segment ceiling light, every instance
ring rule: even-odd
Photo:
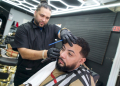
[[[31,13],[33,13],[33,11],[32,10],[28,10],[23,7],[19,6],[20,5],[22,4],[15,4],[15,3],[8,0],[1,0],[15,6],[25,10]]]
[[[82,9],[82,8],[67,10],[69,11],[61,11],[52,13],[52,15],[57,15],[70,13],[84,11],[93,10],[106,8],[111,7],[113,7],[120,6],[120,3],[114,3],[116,4],[112,4],[100,6],[93,7],[85,8]]]
[[[88,5],[87,6],[85,5],[89,2],[81,0],[77,0],[81,3],[80,6],[76,6],[70,5],[61,0],[48,0],[48,4],[52,7],[56,9],[54,10],[52,10],[52,17],[54,15],[58,15],[63,14],[75,12],[85,11],[97,9],[100,9],[109,7],[120,6],[120,3],[112,4],[108,5],[104,5],[100,6],[100,3],[96,0],[91,0],[91,3],[92,4],[92,2],[95,4],[92,5]],[[35,10],[37,6],[32,4],[32,3],[29,2],[25,0],[20,1],[22,0],[1,0],[7,3],[11,4],[15,6],[25,10],[31,13],[34,13],[34,9]],[[65,5],[66,7],[66,9],[60,8],[50,3],[53,1],[59,2]],[[36,0],[31,0],[34,2],[38,4],[40,3],[40,2]],[[31,6],[24,5],[27,4]],[[69,8],[71,9],[68,9]]]

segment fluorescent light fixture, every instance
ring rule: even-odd
[[[23,7],[22,7],[18,5],[22,5],[21,4],[21,1],[20,4],[18,4],[15,3],[11,1],[7,0],[1,0],[15,6],[22,9],[27,11],[31,13],[32,13],[34,12],[30,9],[29,8],[27,9]],[[18,0],[16,0],[16,1],[17,1]],[[28,9],[29,9],[29,10],[28,11]]]
[[[117,4],[112,4],[100,6],[93,7],[89,8],[91,7],[83,9],[82,8],[67,10],[69,11],[60,11],[58,12],[56,11],[52,13],[52,16],[55,15],[65,14],[70,13],[84,11],[93,10],[106,8],[111,7],[113,7],[120,6],[120,3],[115,3]]]
[[[40,2],[35,0],[31,0],[39,4]]]
[[[99,6],[101,4],[96,0],[92,0],[90,1],[95,3],[95,5],[85,6],[84,5],[84,4],[88,3],[82,0],[77,0],[82,4],[79,6],[75,6],[69,5],[63,1],[61,0],[48,0],[48,4],[57,10],[55,11],[52,12],[52,15],[54,15],[54,12],[56,13],[57,11],[57,13],[61,12],[64,13],[62,12],[72,10],[67,8],[72,7],[73,11],[74,10],[81,8],[85,8],[90,7]],[[53,1],[56,2],[54,1],[59,2],[65,5],[66,7],[66,9],[61,8],[57,7],[50,3]],[[60,11],[59,12],[59,10],[60,10]]]
[[[84,3],[86,2],[82,0],[78,0],[81,3],[83,4],[79,6],[72,6],[72,5],[69,5],[63,1],[61,0],[48,0],[48,3],[51,7],[55,8],[55,10],[53,10],[54,13],[56,11],[56,12],[59,12],[60,9],[60,13],[61,11],[68,11],[69,9],[68,8],[71,7],[72,9],[75,9],[79,7],[83,7]],[[32,13],[34,13],[34,9],[36,9],[37,6],[36,6],[31,3],[27,2],[26,0],[21,1],[21,0],[1,0],[5,2],[13,5],[20,8]],[[56,1],[56,2],[59,2],[63,4],[66,6],[66,9],[60,8],[52,4],[51,4],[52,1]],[[98,3],[96,3],[97,1],[96,0],[90,0],[96,3],[96,5],[93,5],[94,6],[98,5]],[[39,1],[36,0],[32,0],[33,2],[40,3]],[[25,5],[26,4],[30,5],[30,6]],[[16,3],[16,1],[19,3]],[[84,7],[87,7],[87,6],[84,6]],[[30,6],[32,6],[31,8]],[[92,5],[91,6],[92,6]]]
[[[76,6],[70,5],[61,0],[48,0],[48,4],[52,7],[56,9],[54,10],[52,10],[52,16],[57,15],[70,13],[84,11],[92,10],[105,8],[109,7],[120,6],[120,3],[113,4],[105,5],[100,6],[100,3],[96,0],[91,0],[91,4],[93,1],[94,4],[93,5],[89,5],[85,6],[86,3],[87,5],[87,2],[82,0],[77,0],[81,3],[80,6]],[[1,0],[7,3],[11,4],[15,6],[25,10],[31,13],[34,13],[34,8],[35,10],[37,6],[32,4],[32,3],[27,2],[29,1],[24,0],[20,1],[22,0],[13,0],[15,1],[11,0]],[[53,1],[59,2],[65,5],[67,7],[65,9],[61,8],[58,7],[50,3]],[[36,0],[31,0],[34,2],[39,4],[40,2]],[[24,5],[27,4],[31,6]],[[71,7],[71,9],[69,9],[67,8]],[[14,2],[16,1],[19,3]]]

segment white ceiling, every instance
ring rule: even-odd
[[[103,4],[103,0],[47,0],[49,5],[52,7],[52,15],[58,15],[68,13],[80,11],[82,11],[94,9],[96,8],[97,9],[101,6],[101,8],[103,8],[102,6],[104,6]],[[37,6],[40,2],[40,0],[1,0],[9,4],[11,4],[17,7],[25,10],[31,13],[35,13],[34,12]],[[109,0],[110,1],[117,1],[115,0]],[[105,0],[104,0],[105,3],[105,1],[108,2],[108,0]],[[117,5],[120,5],[120,3],[117,3]]]

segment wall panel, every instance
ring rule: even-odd
[[[110,33],[113,26],[114,20],[116,16],[116,14],[114,13],[100,13],[102,14],[97,14],[83,15],[75,16],[61,17],[51,18],[49,22],[51,24],[62,24],[62,28],[65,27],[71,30],[74,35],[77,36],[82,37],[89,42],[91,50],[89,55],[88,58],[90,60],[96,62],[100,64],[102,64],[106,50],[109,39]],[[58,44],[57,46],[59,46]]]

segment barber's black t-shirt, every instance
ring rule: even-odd
[[[32,21],[22,25],[17,28],[19,29],[17,29],[15,37],[14,42],[12,45],[12,48],[26,48],[36,50],[43,50],[47,49],[46,50],[52,47],[54,47],[54,45],[49,46],[49,44],[55,42],[55,39],[59,38],[58,37],[58,33],[61,28],[57,27],[59,26],[53,25],[48,25],[48,24],[43,27],[42,30],[32,22],[33,20]],[[23,73],[23,74],[31,76],[32,75],[47,64],[50,62],[42,63],[41,64],[41,60],[43,60],[44,59],[36,60],[30,60],[22,59],[21,54],[18,59],[18,63],[16,73],[17,75],[17,72]],[[19,76],[19,73],[18,74]]]

